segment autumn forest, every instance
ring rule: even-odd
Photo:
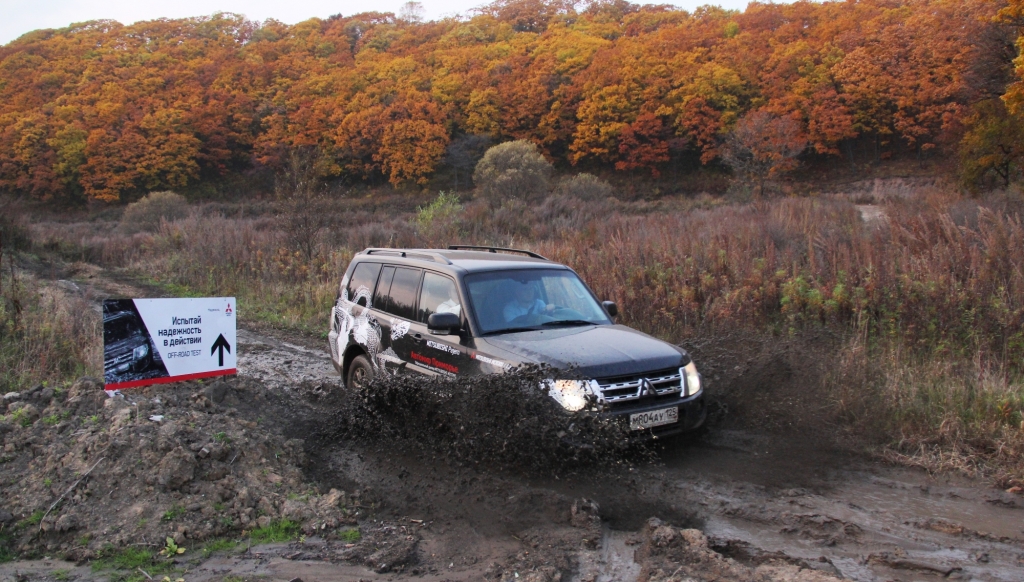
[[[749,119],[786,119],[797,129],[801,160],[811,165],[874,163],[892,157],[950,159],[964,183],[1009,184],[1024,153],[1024,85],[1014,67],[1024,15],[1023,0],[860,0],[751,5],[742,13],[707,6],[690,13],[665,5],[636,5],[623,0],[499,0],[465,18],[426,22],[410,15],[372,12],[305,21],[292,26],[271,20],[259,23],[231,14],[125,25],[103,20],[29,33],[0,48],[0,189],[42,200],[130,201],[153,189],[185,189],[279,170],[294,151],[316,151],[316,171],[322,178],[400,187],[424,186],[440,169],[469,176],[481,145],[521,139],[532,141],[556,167],[649,176],[724,167],[721,148],[727,135]]]

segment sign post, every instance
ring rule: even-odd
[[[106,300],[103,305],[104,327],[104,373],[105,389],[109,391],[148,385],[235,374],[237,361],[235,303],[234,297],[215,298],[125,299]]]

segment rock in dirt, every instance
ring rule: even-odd
[[[573,527],[581,528],[585,528],[600,524],[599,506],[595,501],[583,498],[575,501],[571,507],[570,512],[570,522]]]
[[[179,446],[163,457],[157,469],[157,482],[162,486],[170,490],[177,490],[193,480],[197,464],[194,456]]]
[[[203,390],[203,393],[212,403],[219,404],[223,403],[228,392],[229,388],[228,383],[221,381],[216,381],[206,386]]]
[[[14,523],[15,519],[14,515],[10,512],[5,510],[0,510],[0,525],[6,525]]]
[[[66,404],[69,408],[77,410],[78,414],[87,415],[92,414],[99,410],[103,405],[104,401],[108,398],[104,390],[104,386],[102,382],[94,378],[86,377],[82,377],[73,384],[69,389]]]
[[[77,529],[79,525],[78,518],[73,514],[64,514],[58,518],[55,525],[58,532],[65,532]]]

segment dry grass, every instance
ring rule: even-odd
[[[14,278],[8,268],[6,276],[0,278],[0,393],[23,390],[41,383],[59,386],[86,374],[97,376],[101,374],[102,366],[101,316],[93,305],[54,286],[41,284],[30,275],[16,271]]]
[[[923,459],[922,449],[972,455],[1006,466],[1020,450],[1021,379],[1024,374],[1024,229],[1020,194],[1004,193],[985,200],[966,199],[934,187],[924,195],[880,197],[885,219],[866,224],[851,201],[797,197],[731,205],[710,197],[625,203],[613,198],[586,202],[572,196],[555,196],[535,205],[508,200],[496,208],[477,200],[462,201],[460,212],[425,213],[432,200],[348,199],[334,201],[330,227],[319,234],[311,255],[290,246],[285,219],[224,204],[194,207],[188,218],[164,223],[152,234],[123,235],[112,222],[64,223],[36,221],[31,235],[39,246],[110,267],[126,267],[182,294],[238,296],[241,317],[324,334],[326,316],[342,273],[353,253],[367,246],[432,247],[455,242],[527,247],[575,268],[602,298],[619,302],[622,322],[674,342],[697,336],[737,331],[777,338],[819,328],[852,340],[849,348],[835,355],[834,407],[867,434],[878,430],[895,453]],[[870,395],[879,426],[857,422],[847,392]]]

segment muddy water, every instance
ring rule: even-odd
[[[860,581],[957,579],[1007,582],[1024,580],[1024,500],[980,483],[890,467],[840,451],[827,450],[811,439],[771,437],[748,430],[713,430],[697,443],[676,442],[661,446],[657,463],[633,468],[629,474],[614,476],[582,474],[548,481],[485,468],[454,469],[392,451],[386,454],[358,443],[345,443],[324,452],[321,477],[347,487],[360,486],[374,490],[392,516],[411,516],[437,523],[425,543],[433,556],[451,566],[452,579],[480,572],[478,564],[514,549],[522,531],[557,531],[565,526],[563,511],[573,498],[588,497],[598,501],[605,522],[597,548],[579,552],[576,580],[601,581],[636,580],[641,567],[633,561],[635,532],[646,519],[654,516],[681,526],[701,527],[719,551],[740,561],[755,563],[764,556],[781,557],[843,578]],[[330,381],[341,390],[326,352],[240,330],[239,370],[284,389],[304,381]]]

